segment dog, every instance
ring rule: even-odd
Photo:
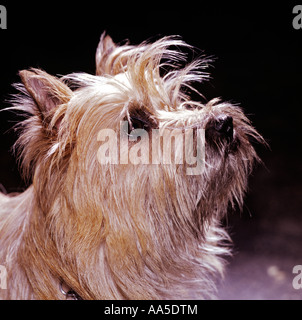
[[[1,299],[210,299],[215,297],[216,281],[224,272],[224,256],[230,253],[229,236],[221,222],[228,210],[242,206],[248,177],[258,157],[252,143],[263,143],[263,139],[239,107],[217,99],[204,103],[192,99],[193,83],[201,82],[209,76],[205,71],[210,59],[200,57],[188,63],[184,51],[193,48],[176,36],[167,36],[153,42],[145,42],[136,46],[126,43],[118,45],[103,32],[96,53],[96,75],[74,73],[58,78],[40,69],[20,70],[21,83],[15,85],[20,92],[13,97],[11,109],[24,114],[26,119],[17,125],[20,134],[15,146],[24,178],[33,182],[24,192],[16,195],[0,193],[0,263],[7,270],[7,290],[0,290]],[[162,142],[165,135],[170,137],[170,143]]]

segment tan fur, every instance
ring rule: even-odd
[[[12,108],[26,112],[29,116],[19,126],[21,133],[16,145],[22,165],[24,176],[32,180],[32,184],[25,192],[18,195],[0,195],[0,262],[8,271],[8,290],[0,290],[2,299],[65,299],[59,288],[60,282],[64,282],[84,299],[157,299],[212,298],[215,291],[215,276],[223,273],[224,264],[221,256],[229,253],[227,232],[222,229],[219,221],[225,214],[229,205],[242,204],[247,184],[247,177],[257,156],[249,141],[251,137],[259,141],[264,142],[239,107],[215,99],[206,104],[190,100],[187,91],[192,88],[192,82],[204,80],[208,75],[203,71],[207,64],[207,59],[196,60],[182,68],[177,66],[185,62],[185,55],[174,48],[189,46],[176,37],[166,37],[153,43],[144,43],[138,46],[116,46],[109,36],[102,35],[96,56],[96,76],[85,74],[72,74],[59,79],[37,68],[19,72],[23,83],[16,86],[22,94],[14,98]],[[97,139],[100,129],[109,128],[119,132],[121,121],[127,119],[131,123],[131,115],[137,114],[159,130],[171,130],[177,128],[209,128],[212,121],[223,115],[232,116],[234,129],[234,143],[217,142],[213,146],[206,135],[206,165],[201,175],[191,176],[185,174],[186,165],[169,164],[100,164],[96,156],[101,143]]]

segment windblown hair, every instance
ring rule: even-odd
[[[0,292],[6,299],[64,299],[58,284],[65,283],[84,299],[152,299],[211,298],[215,291],[215,276],[223,273],[224,264],[221,256],[229,253],[228,236],[219,223],[229,206],[242,205],[248,175],[257,156],[249,140],[263,140],[238,107],[215,99],[206,104],[191,100],[187,92],[194,89],[191,83],[208,78],[204,70],[210,60],[198,59],[184,66],[186,56],[179,51],[179,47],[191,48],[177,37],[165,37],[153,43],[144,43],[138,46],[115,45],[109,36],[102,34],[96,55],[96,76],[82,73],[71,74],[59,79],[37,69],[20,71],[23,84],[16,85],[21,92],[14,100],[12,109],[24,111],[29,116],[18,126],[21,133],[16,145],[25,177],[32,180],[32,184],[24,193],[14,196],[0,194],[0,264],[4,264],[8,271],[8,290]],[[137,124],[150,131],[154,129],[164,130],[178,128],[202,128],[206,130],[206,162],[204,172],[198,176],[185,175],[185,165],[143,164],[99,164],[97,154],[100,144],[98,134],[101,129],[109,128],[119,132],[122,120],[127,120],[131,129],[135,129]],[[212,124],[222,115],[229,115],[233,118],[234,138],[230,144],[207,135]],[[121,150],[128,147],[122,139],[118,143]],[[149,146],[141,145],[141,153],[148,152]]]

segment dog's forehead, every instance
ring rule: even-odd
[[[130,88],[130,84],[127,73],[121,73],[109,78],[107,77],[97,76],[98,80],[98,90],[100,94],[104,93],[105,94],[116,94],[120,93],[121,90],[129,89]]]
[[[114,76],[113,75],[113,80],[117,82],[121,83],[121,84],[129,87],[130,86],[129,77],[127,72],[123,72],[125,73],[120,73]]]

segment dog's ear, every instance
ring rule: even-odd
[[[71,89],[65,84],[57,78],[39,69],[32,69],[28,70],[23,70],[19,72],[20,77],[24,86],[33,99],[38,108],[39,114],[41,116],[43,123],[47,120],[57,106],[68,102],[72,95]]]
[[[109,70],[109,65],[108,61],[111,54],[117,46],[116,45],[113,41],[111,37],[105,34],[105,31],[101,36],[96,52],[96,58],[95,56],[96,64],[96,75],[111,74],[111,70]]]

